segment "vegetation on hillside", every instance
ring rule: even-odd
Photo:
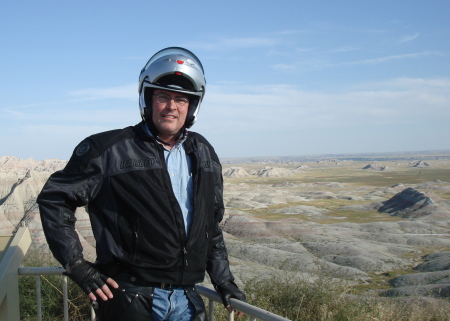
[[[450,300],[446,299],[418,298],[381,298],[374,295],[352,295],[352,288],[345,283],[319,274],[313,282],[294,279],[291,275],[287,274],[262,281],[258,279],[252,279],[245,282],[244,287],[249,303],[263,309],[292,320],[304,321],[309,320],[338,321],[363,321],[370,320],[387,321],[400,320],[417,321],[449,321]],[[63,296],[60,276],[42,276],[41,283],[42,305],[42,312],[43,320],[61,320],[63,316]],[[20,298],[21,320],[28,321],[37,319],[35,283],[35,276],[20,276]],[[90,316],[89,301],[86,296],[70,279],[68,283],[70,320],[76,321],[89,320]],[[24,262],[24,266],[58,266],[57,262],[43,251],[30,250]],[[227,320],[227,311],[217,302],[215,320]],[[241,320],[248,320],[247,316]]]

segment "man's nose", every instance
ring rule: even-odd
[[[175,109],[177,108],[176,104],[175,99],[171,98],[173,99],[168,100],[170,101],[168,102],[166,107],[170,109]]]

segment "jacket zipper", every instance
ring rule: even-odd
[[[198,173],[197,160],[195,160],[195,157],[190,158],[194,161],[191,162],[191,171],[193,175],[194,173],[193,190],[193,204],[192,215],[194,215],[196,207],[196,193],[198,178]],[[183,246],[183,268],[181,273],[180,284],[182,284],[183,279],[184,275],[184,271],[188,265],[188,261],[186,257],[188,253],[186,249],[186,246],[188,242],[188,238],[187,238],[184,245]],[[193,167],[195,167],[195,171],[194,169]]]
[[[133,262],[136,261],[137,257],[137,249],[139,234],[138,236],[139,222],[139,217],[138,217],[134,224],[134,233],[133,237],[132,260]]]

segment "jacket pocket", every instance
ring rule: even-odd
[[[98,307],[95,311],[97,316],[100,321],[127,321],[131,320],[136,321],[146,321],[151,320],[152,314],[153,289],[149,287],[142,289],[134,287],[125,286],[121,286],[117,289],[110,288],[113,294],[113,298],[106,301],[98,300]]]

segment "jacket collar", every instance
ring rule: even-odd
[[[153,134],[148,127],[147,123],[144,121],[142,121],[135,126],[136,130],[137,133],[140,138],[145,141],[157,141],[163,144],[165,143],[159,139],[153,135]],[[178,141],[182,140],[182,144],[183,143],[189,138],[188,131],[189,130],[185,129],[184,133]]]

